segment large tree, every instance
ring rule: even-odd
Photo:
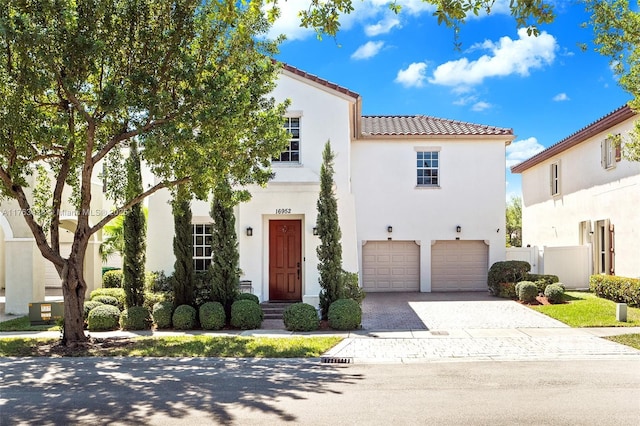
[[[320,191],[317,203],[318,214],[316,223],[320,244],[317,248],[319,279],[321,290],[319,297],[322,320],[326,320],[330,305],[342,296],[342,250],[337,201],[334,191],[334,155],[329,140],[325,145],[323,153],[323,160],[320,172]]]
[[[269,160],[287,144],[281,120],[285,107],[267,96],[274,88],[279,66],[271,59],[278,45],[261,37],[269,27],[258,2],[191,0],[140,0],[120,1],[94,0],[21,2],[0,0],[0,195],[15,199],[25,214],[24,218],[42,255],[54,265],[62,280],[65,324],[62,342],[71,345],[87,342],[83,328],[83,303],[87,287],[83,267],[86,249],[91,238],[111,219],[160,189],[190,182],[196,197],[205,198],[220,176],[232,175],[237,183],[266,182],[270,175]],[[137,137],[143,158],[158,179],[156,184],[133,196],[115,198],[115,210],[102,217],[91,217],[92,182],[110,153],[119,151]],[[45,219],[40,219],[31,214],[33,201],[29,190],[30,174],[42,163],[53,177]],[[64,188],[74,187],[73,203],[79,214],[68,259],[60,254],[61,211]]]

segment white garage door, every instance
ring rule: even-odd
[[[419,291],[419,261],[420,253],[419,246],[413,241],[369,241],[363,247],[363,287],[366,292],[416,291]]]
[[[58,275],[57,271],[54,265],[50,261],[45,259],[45,288],[61,288],[62,284],[61,280]],[[69,256],[71,249],[72,243],[60,243],[60,252],[63,257],[66,258]]]
[[[488,256],[488,246],[482,241],[438,241],[431,247],[432,291],[468,291],[487,290]]]

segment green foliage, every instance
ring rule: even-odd
[[[600,297],[619,303],[625,303],[630,306],[636,307],[640,307],[640,279],[616,276],[604,275],[592,275],[590,278],[590,290]]]
[[[502,297],[512,298],[516,297],[514,286],[517,282],[524,280],[531,267],[529,263],[524,261],[505,261],[495,262],[491,267],[488,273],[488,285],[489,291],[492,295]]]
[[[175,257],[174,268],[174,272],[171,279],[174,300],[177,305],[185,304],[194,305],[194,281],[193,258],[192,219],[192,215],[190,203],[190,194],[185,186],[179,186],[174,192],[174,197],[172,201],[172,210],[174,221],[173,251]]]
[[[160,329],[170,328],[172,324],[173,307],[174,307],[173,303],[168,301],[162,301],[154,304],[152,311],[152,315],[153,321],[157,328]]]
[[[225,308],[228,318],[231,313],[231,307],[238,293],[240,275],[238,245],[233,208],[235,202],[233,192],[229,182],[225,180],[220,182],[215,191],[211,209],[211,216],[213,220],[212,229],[212,259],[209,274],[211,281],[211,291],[212,299],[221,303]]]
[[[318,258],[319,284],[321,288],[320,295],[320,306],[322,319],[327,319],[328,311],[331,304],[340,298],[342,291],[342,254],[341,233],[337,208],[337,200],[333,190],[334,184],[334,155],[329,141],[326,141],[323,153],[323,160],[320,172],[320,191],[317,203],[317,226],[320,243],[316,250]]]
[[[172,319],[173,327],[179,330],[189,330],[194,329],[196,325],[197,312],[195,308],[189,305],[179,305],[173,313]]]
[[[117,298],[112,296],[103,295],[99,295],[91,299],[91,301],[93,301],[97,302],[101,304],[106,304],[114,306],[121,308],[122,306]]]
[[[118,306],[124,306],[125,294],[124,289],[120,288],[100,288],[93,290],[90,294],[90,300],[92,300],[99,296],[110,296],[115,297],[118,301]]]
[[[525,280],[535,282],[538,287],[538,291],[543,294],[545,289],[548,285],[560,282],[559,281],[559,277],[555,275],[547,274],[537,274],[527,273]]]
[[[147,307],[139,306],[134,306],[124,310],[121,314],[119,322],[120,326],[123,330],[147,330],[151,328],[152,320],[150,312]]]
[[[219,302],[208,302],[199,307],[199,320],[202,328],[206,330],[219,330],[223,328],[226,322],[226,316],[224,308]]]
[[[506,213],[506,230],[505,234],[506,238],[506,247],[522,247],[522,202],[521,197],[513,196],[507,204]]]
[[[145,291],[149,292],[158,293],[167,293],[172,291],[171,276],[167,277],[163,271],[155,271],[153,272],[148,272],[145,285]]]
[[[318,313],[314,306],[304,303],[295,303],[286,308],[283,314],[283,319],[286,329],[292,331],[310,331],[317,330],[319,326],[319,320]]]
[[[548,284],[544,290],[544,295],[550,303],[559,303],[563,301],[564,293],[564,289],[561,285],[555,284]]]
[[[144,301],[145,275],[146,247],[146,220],[141,201],[130,207],[125,216],[123,224],[124,249],[123,264],[123,286],[126,295],[125,304],[127,308],[135,306],[143,307]],[[126,162],[127,174],[127,183],[125,192],[127,199],[133,199],[139,194],[143,192],[140,158],[137,144],[134,138],[130,143],[129,149],[130,155]]]
[[[101,305],[92,309],[89,313],[87,319],[88,329],[91,331],[106,331],[118,329],[119,325],[120,311],[116,306],[110,305]]]
[[[250,300],[236,300],[231,307],[231,317],[230,324],[234,327],[244,330],[255,329],[259,329],[263,319],[263,313],[261,307],[257,304]]]
[[[342,279],[341,292],[340,298],[351,299],[357,301],[360,305],[366,296],[366,294],[363,289],[359,285],[359,279],[357,273],[349,272],[342,270]]]
[[[359,328],[362,320],[362,310],[359,304],[355,300],[349,299],[339,299],[331,304],[329,308],[328,315],[329,326],[334,329],[339,330],[351,330]]]
[[[519,300],[520,300],[526,303],[530,303],[536,300],[536,298],[539,294],[537,285],[533,282],[529,281],[522,281],[517,283],[515,289]]]
[[[257,304],[261,303],[260,302],[259,299],[256,295],[249,293],[238,293],[235,300],[248,300],[252,301]]]
[[[84,317],[85,321],[87,320],[89,312],[94,308],[98,306],[103,305],[104,304],[96,300],[91,300],[93,301],[85,301],[83,305],[84,313]]]
[[[150,292],[146,291],[144,298],[144,306],[151,311],[153,310],[153,307],[156,303],[166,301],[172,302],[172,297],[171,293],[163,292]]]
[[[103,263],[107,263],[109,256],[110,256],[116,253],[122,255],[124,248],[123,226],[124,216],[122,215],[118,215],[103,227],[103,240],[99,248],[99,252]],[[125,181],[120,174],[118,181]]]
[[[102,288],[121,288],[122,284],[123,272],[119,268],[115,270],[110,270],[105,272],[102,276]]]

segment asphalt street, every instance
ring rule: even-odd
[[[439,425],[637,425],[640,418],[640,360],[544,361],[505,362],[487,361],[436,362],[413,364],[321,364],[318,359],[304,360],[217,359],[72,358],[0,358],[0,425],[198,425],[213,424],[246,425],[300,424],[309,425],[414,425],[418,424]]]

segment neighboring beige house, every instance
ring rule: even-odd
[[[632,128],[637,116],[628,106],[623,106],[555,144],[529,159],[511,168],[512,173],[522,173],[523,215],[522,219],[523,235],[523,244],[542,247],[589,246],[587,254],[591,267],[587,274],[608,274],[640,278],[640,215],[638,211],[640,204],[640,163],[627,161],[623,157],[610,136],[619,134],[624,138]]]
[[[317,305],[319,291],[316,249],[320,242],[314,232],[323,148],[328,139],[336,155],[334,176],[342,238],[344,270],[359,272],[362,287],[369,292],[407,291],[486,290],[486,272],[493,261],[504,260],[505,198],[505,148],[514,138],[512,130],[424,116],[361,116],[361,98],[357,93],[290,66],[285,66],[273,95],[278,100],[291,99],[286,125],[292,135],[289,149],[271,164],[276,175],[266,188],[251,187],[252,199],[238,206],[236,214],[242,279],[251,281],[254,293],[262,300],[300,300]],[[149,217],[147,269],[172,272],[174,260],[172,249],[173,228],[168,191],[160,191],[149,199]],[[193,202],[194,264],[198,270],[206,269],[210,252],[207,239],[210,230],[209,203]]]

